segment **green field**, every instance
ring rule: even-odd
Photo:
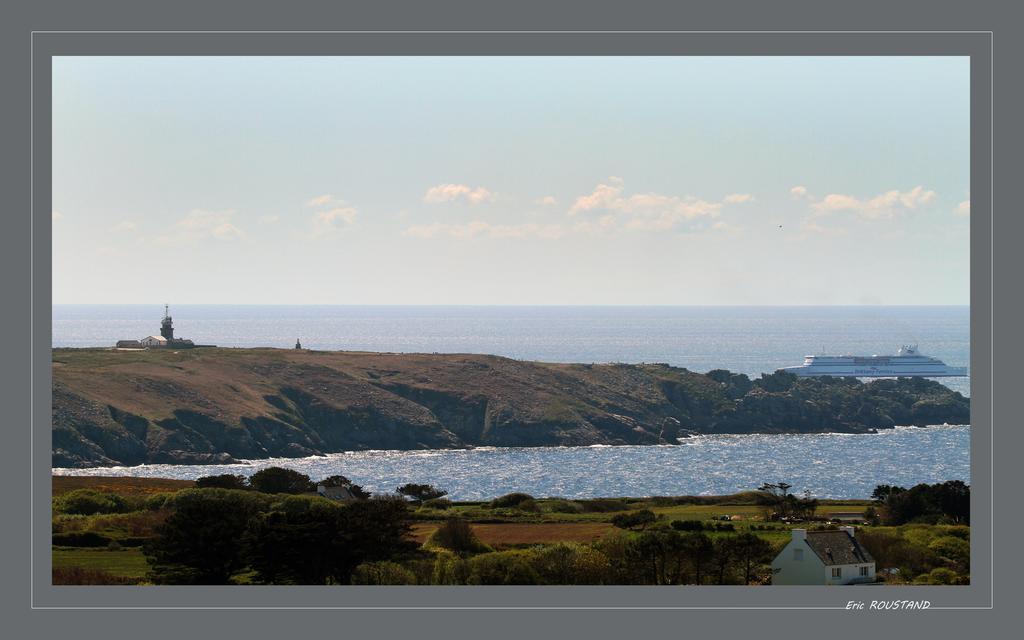
[[[100,570],[119,577],[142,579],[149,569],[148,563],[140,548],[129,548],[117,550],[59,547],[54,547],[52,555],[53,568],[71,567]]]

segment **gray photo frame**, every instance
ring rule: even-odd
[[[11,591],[11,597],[33,610],[128,609],[267,609],[332,610],[435,609],[634,610],[753,611],[845,610],[852,599],[927,600],[931,610],[991,610],[995,603],[995,473],[993,332],[994,328],[993,137],[994,32],[987,29],[892,30],[784,29],[755,30],[564,29],[438,28],[404,29],[360,28],[319,31],[306,28],[221,30],[133,28],[101,29],[95,21],[62,30],[60,20],[34,20],[22,35],[21,73],[30,87],[30,125],[24,136],[32,156],[25,204],[32,217],[19,219],[23,247],[19,285],[30,302],[30,332],[9,332],[27,336],[25,358],[13,374],[25,382],[24,396],[11,396],[30,428],[15,448],[12,490],[25,491],[31,538],[24,538],[16,563],[25,579]],[[972,584],[961,587],[888,587],[865,594],[819,587],[756,589],[741,587],[299,587],[55,587],[50,584],[50,265],[50,65],[51,57],[81,55],[277,55],[666,55],[969,56],[971,61],[971,273],[972,517]],[[1009,447],[1001,432],[1000,447]],[[282,628],[271,622],[265,630]]]

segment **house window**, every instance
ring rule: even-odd
[[[840,578],[842,577],[841,568],[835,567],[837,568],[832,568],[831,573],[832,571],[832,578]]]
[[[864,577],[868,576],[869,572],[868,567],[866,566],[862,566],[859,568],[860,576]]]
[[[794,561],[802,561],[804,556],[804,550],[799,548],[793,550],[793,557]]]

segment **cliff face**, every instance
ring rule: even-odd
[[[593,365],[526,362],[485,355],[397,354],[261,349],[217,349],[130,351],[61,349],[53,351],[53,465],[63,467],[153,463],[214,463],[246,458],[297,457],[348,450],[456,448],[470,446],[515,446],[663,444],[692,433],[862,432],[899,425],[958,424],[969,423],[969,400],[934,381],[917,379],[879,380],[866,384],[850,379],[798,379],[787,373],[752,379],[720,370],[702,374],[658,364]]]

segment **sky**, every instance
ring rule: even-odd
[[[935,57],[60,57],[53,59],[53,302],[88,304],[205,304],[730,305],[969,304],[969,58]]]

